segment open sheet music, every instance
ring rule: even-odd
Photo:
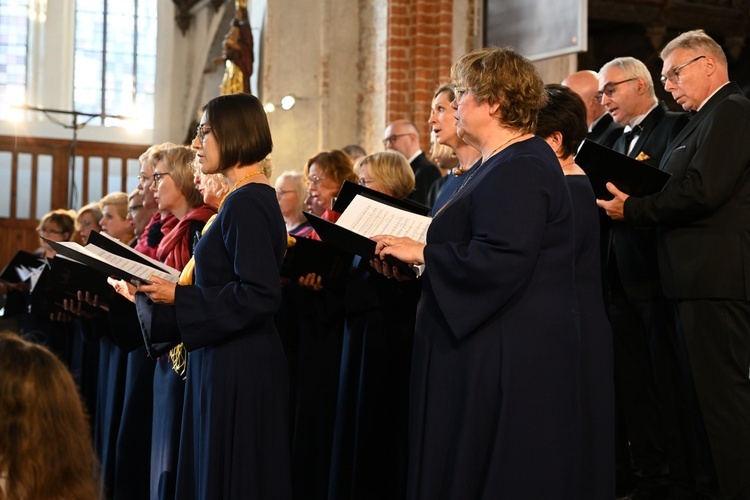
[[[359,195],[357,195],[350,203],[336,224],[368,238],[377,235],[385,234],[400,237],[407,237],[426,244],[426,235],[432,218],[408,212]]]

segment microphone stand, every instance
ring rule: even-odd
[[[52,122],[73,131],[73,135],[70,149],[69,160],[69,171],[70,185],[68,199],[69,206],[74,207],[78,205],[76,198],[77,192],[75,180],[75,161],[78,137],[78,131],[86,126],[95,118],[99,118],[103,119],[110,118],[124,120],[132,120],[132,118],[120,115],[112,115],[103,113],[89,113],[72,110],[63,110],[26,105],[21,105],[18,109],[41,112]],[[72,123],[68,124],[52,116],[54,114],[59,114],[72,116]],[[79,117],[85,117],[84,122],[79,122]]]

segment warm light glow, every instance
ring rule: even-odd
[[[275,110],[275,105],[272,103],[269,103],[265,104],[264,108],[267,113],[273,113]]]
[[[289,110],[295,105],[296,101],[295,97],[291,95],[286,95],[288,96],[283,97],[281,101],[281,105],[282,109],[287,110]]]

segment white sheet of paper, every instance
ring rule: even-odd
[[[35,287],[43,271],[46,264],[42,264],[39,268],[30,268],[22,265],[15,268],[16,272],[19,277],[21,281],[31,280],[30,284],[30,288],[32,291]]]
[[[127,251],[142,258],[144,258],[158,268],[165,272],[179,277],[180,271],[174,269],[159,261],[139,252],[128,245],[124,244],[119,240],[111,236],[104,232],[100,232],[100,234],[105,237],[109,240],[115,243]],[[88,248],[91,245],[87,245]]]
[[[383,234],[401,237],[407,237],[426,244],[426,234],[432,219],[428,217],[401,210],[360,195],[357,195],[348,206],[336,224],[368,238],[377,235]]]
[[[71,248],[79,252],[123,270],[133,275],[146,280],[152,276],[156,276],[173,283],[177,283],[180,277],[150,267],[118,256],[100,248],[92,245],[88,245],[84,247],[77,243],[73,242],[61,242],[60,244]]]

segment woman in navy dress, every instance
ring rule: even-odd
[[[464,184],[434,218],[428,232],[426,245],[404,238],[382,235],[375,238],[380,258],[390,255],[410,264],[425,264],[422,294],[417,313],[410,385],[408,499],[578,499],[580,470],[579,333],[575,280],[575,250],[573,209],[565,179],[553,152],[542,139],[533,136],[537,114],[546,101],[542,79],[529,61],[509,49],[491,48],[477,50],[462,57],[452,69],[456,98],[451,105],[456,110],[459,137],[482,153],[483,164],[471,169]],[[389,276],[393,269],[387,265],[383,272]]]
[[[195,252],[195,284],[177,286],[156,278],[153,284],[138,287],[156,303],[173,303],[175,307],[154,309],[154,324],[176,322],[187,353],[186,388],[178,467],[176,497],[181,499],[208,498],[291,498],[288,427],[288,379],[286,359],[274,322],[281,298],[280,271],[286,244],[286,230],[274,190],[261,163],[271,153],[272,141],[266,115],[259,100],[247,93],[216,97],[205,105],[194,145],[202,173],[224,173],[232,187],[220,208],[216,219],[197,245]]]
[[[555,152],[570,189],[575,220],[576,258],[576,283],[581,315],[581,407],[582,429],[582,479],[581,500],[613,498],[615,494],[614,403],[614,379],[612,334],[603,303],[600,264],[598,212],[594,192],[584,171],[575,163],[574,155],[587,133],[585,105],[578,95],[568,88],[557,84],[546,85],[548,102],[538,116],[537,135],[545,139]]]

